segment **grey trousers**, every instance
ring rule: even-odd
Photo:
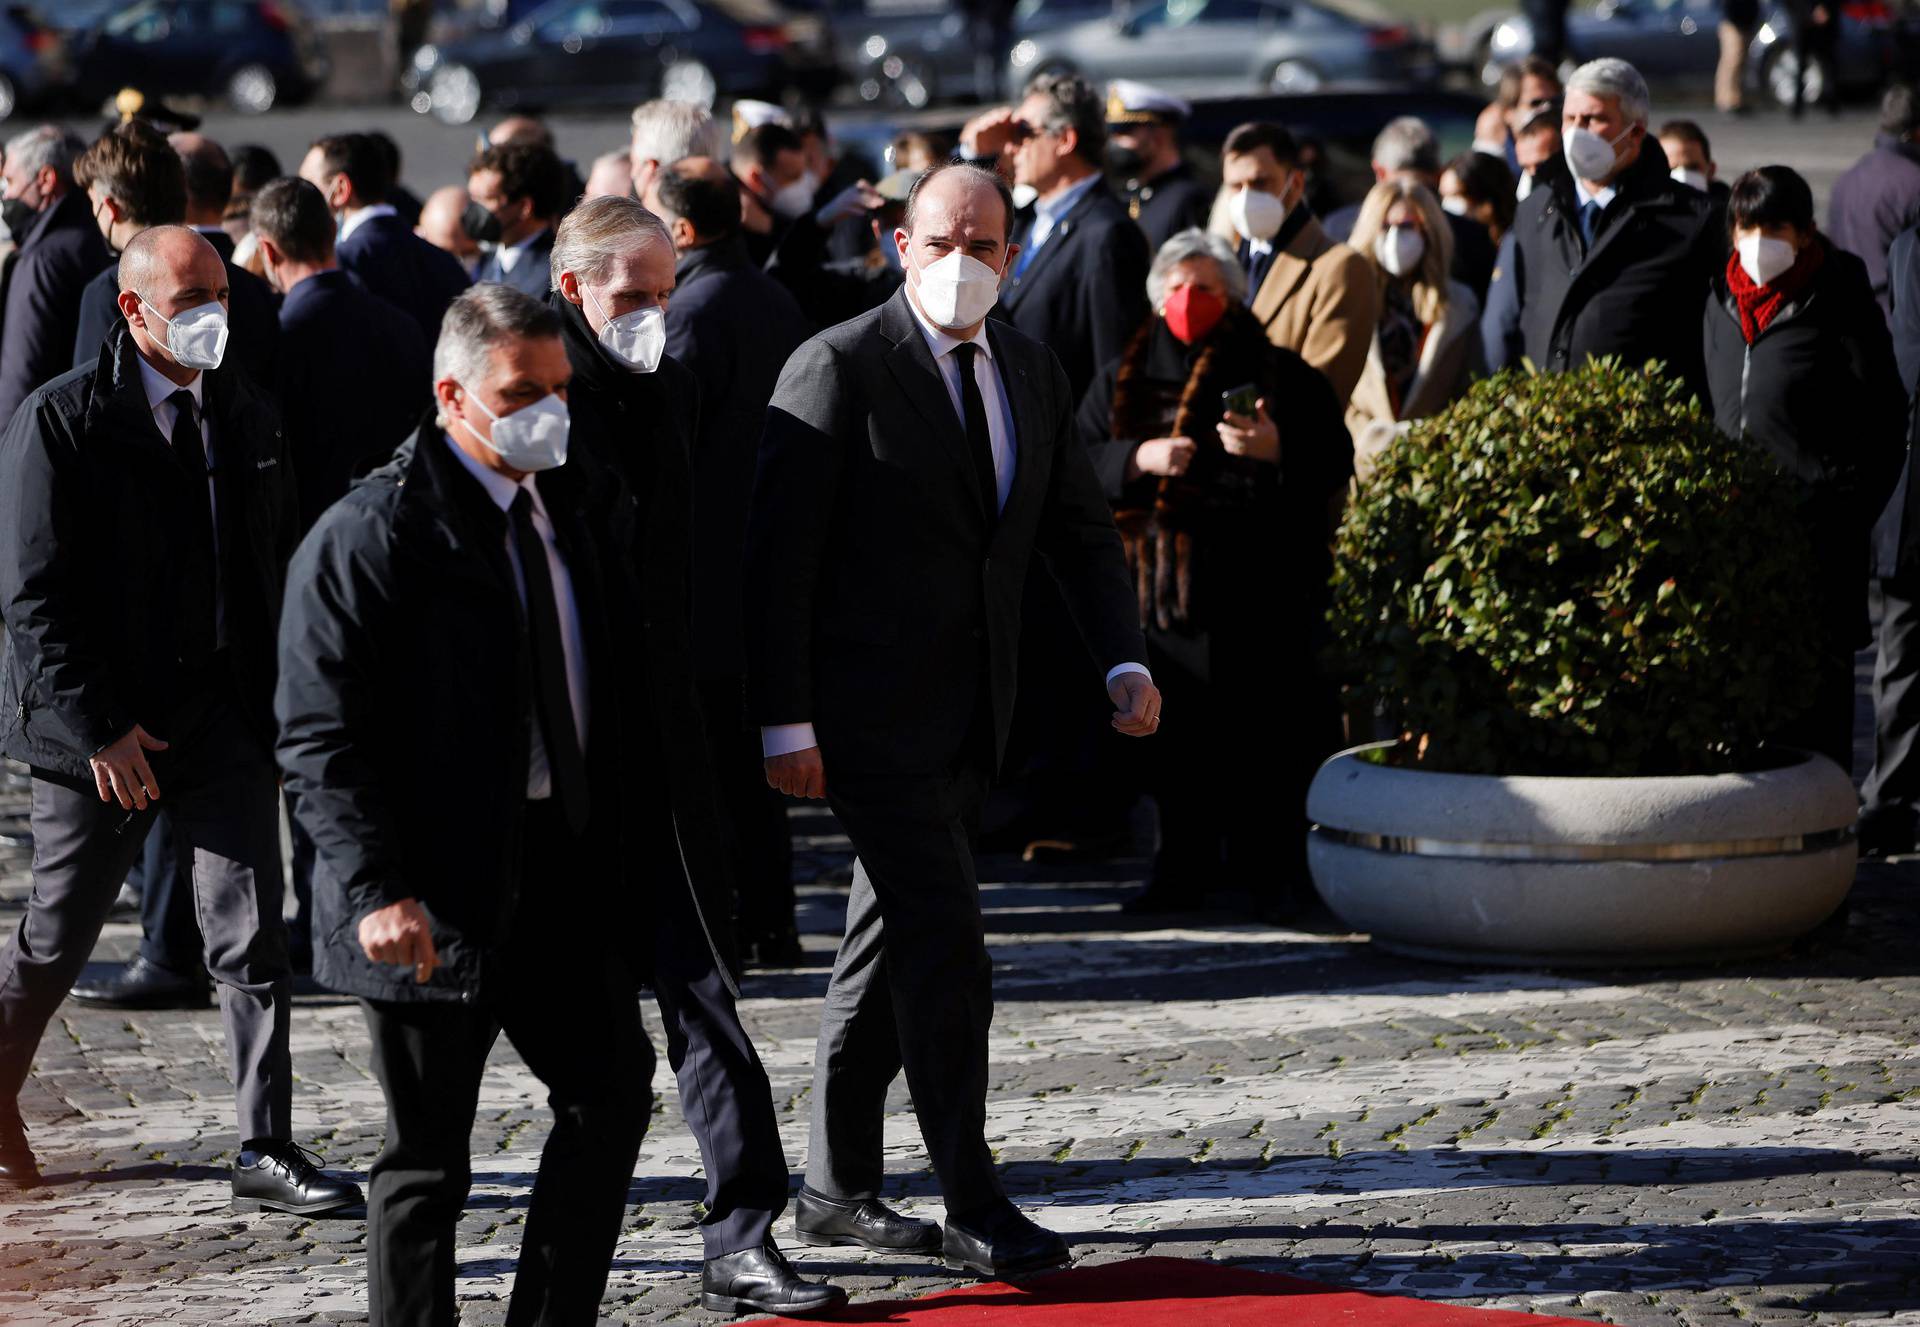
[[[951,1218],[973,1218],[1006,1202],[984,1136],[992,991],[972,848],[988,778],[984,761],[943,778],[881,778],[834,775],[828,798],[858,854],[843,938],[825,999],[818,1041],[807,1186],[840,1199],[877,1196],[883,1177],[882,1131],[887,1088],[904,1067],[923,1137]]]
[[[1874,763],[1862,789],[1863,820],[1885,820],[1901,834],[1911,835],[1920,829],[1920,605],[1917,587],[1894,580],[1874,580],[1871,585],[1873,616],[1877,624],[1878,650],[1872,686],[1876,713]]]
[[[194,908],[205,943],[205,962],[218,994],[236,1087],[239,1140],[291,1138],[289,1047],[290,982],[284,921],[275,771],[268,753],[223,700],[204,703],[184,730],[162,734],[173,746],[155,772],[183,855],[191,853]],[[45,1029],[94,949],[110,907],[154,820],[153,811],[130,813],[86,790],[36,776],[32,787],[33,888],[28,907],[0,959],[0,1102],[17,1099]]]

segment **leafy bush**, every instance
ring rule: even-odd
[[[1396,760],[1461,772],[1623,775],[1720,771],[1762,763],[1755,748],[1798,710],[1811,685],[1817,638],[1810,605],[1809,550],[1790,485],[1754,448],[1722,437],[1683,388],[1661,375],[1604,360],[1570,375],[1509,371],[1479,383],[1448,412],[1413,426],[1388,452],[1351,507],[1338,538],[1332,621],[1346,673],[1365,698],[1379,702],[1404,741]]]

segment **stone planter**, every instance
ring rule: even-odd
[[[1362,746],[1335,756],[1321,768],[1309,791],[1310,863],[1317,891],[1342,920],[1390,950],[1443,960],[1565,966],[1606,966],[1748,956],[1776,951],[1829,916],[1847,894],[1855,873],[1857,799],[1850,778],[1827,758],[1811,754],[1783,768],[1728,775],[1632,778],[1463,775],[1398,769],[1361,759]]]

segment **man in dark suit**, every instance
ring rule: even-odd
[[[734,877],[740,900],[739,935],[744,958],[758,966],[796,966],[802,958],[795,922],[790,838],[784,803],[764,782],[757,733],[745,712],[741,564],[759,433],[780,369],[813,329],[788,290],[750,262],[740,231],[740,190],[725,166],[708,158],[689,158],[663,168],[650,184],[648,205],[665,222],[678,255],[673,297],[664,317],[666,353],[690,370],[698,386],[699,424],[692,451],[694,520],[693,607],[695,650],[723,802],[731,821]]]
[[[81,290],[111,260],[89,211],[87,195],[73,185],[72,167],[83,146],[72,134],[53,125],[42,125],[9,139],[0,171],[0,217],[18,250],[8,276],[0,332],[0,423],[8,419],[29,393],[70,367]]]
[[[0,751],[33,769],[33,894],[14,938],[0,953],[0,1179],[22,1186],[39,1178],[15,1102],[47,1025],[86,960],[163,796],[184,849],[234,1068],[241,1149],[232,1174],[236,1200],[308,1215],[358,1203],[359,1188],[319,1172],[291,1137],[290,1003],[273,744],[274,643],[293,528],[293,483],[275,408],[240,374],[220,368],[227,342],[225,270],[209,243],[187,228],[167,225],[136,235],[120,259],[122,321],[91,366],[61,376],[29,397],[0,438],[0,488],[15,498],[0,526],[0,603],[6,623],[2,686],[17,701],[0,708]]]
[[[272,389],[278,339],[277,300],[261,278],[232,264],[233,243],[216,222],[195,225],[186,159],[158,130],[137,119],[115,126],[80,155],[74,166],[76,185],[83,190],[109,248],[117,253],[148,226],[186,224],[206,235],[229,274],[233,361],[261,388]],[[96,361],[104,338],[119,322],[117,267],[108,261],[81,292],[77,328],[72,350],[72,367],[83,367]],[[196,134],[180,136],[195,139],[217,152],[217,147]],[[199,216],[210,214],[203,199]]]
[[[701,520],[689,459],[700,390],[688,370],[662,351],[661,311],[674,287],[674,246],[660,220],[631,198],[601,196],[570,211],[555,239],[551,301],[574,372],[568,395],[570,448],[620,478],[611,502],[613,534],[625,555],[616,567],[632,577],[649,650],[647,674],[662,702],[655,717],[668,758],[654,763],[650,800],[672,807],[673,824],[653,826],[660,848],[676,844],[680,854],[665,863],[649,920],[655,942],[652,975],[684,1115],[698,1143],[706,1174],[703,1291],[708,1307],[729,1311],[818,1312],[845,1301],[838,1288],[804,1281],[789,1265],[771,1238],[772,1223],[785,1206],[790,1181],[766,1074],[736,1011],[726,824],[716,801],[702,706],[697,703],[699,636],[688,610],[689,561],[698,554],[689,523]]]
[[[771,784],[792,795],[827,798],[859,853],[844,936],[827,995],[817,1053],[810,1167],[795,1216],[803,1240],[920,1254],[940,1246],[949,1262],[992,1277],[1066,1262],[1065,1242],[1021,1215],[1002,1191],[984,1136],[991,979],[971,847],[987,782],[1003,754],[1014,700],[1022,590],[1036,551],[1059,582],[1092,655],[1082,683],[1092,690],[1104,674],[1118,730],[1140,736],[1158,727],[1160,698],[1139,660],[1145,647],[1119,538],[1089,459],[1073,433],[1074,394],[1054,354],[987,313],[1011,260],[1012,202],[1004,180],[973,165],[934,169],[916,186],[896,241],[908,265],[908,285],[882,308],[811,338],[787,363],[768,413],[750,519],[747,569],[749,682]],[[879,1204],[885,1094],[903,1067],[949,1215],[944,1237],[928,1223],[908,1221]]]
[[[549,258],[554,244],[554,226],[574,199],[567,195],[568,179],[564,164],[551,148],[533,143],[510,143],[489,147],[475,157],[469,168],[468,192],[472,201],[467,212],[468,231],[474,238],[490,246],[478,267],[476,281],[505,283],[542,300],[550,290]]]
[[[458,260],[415,234],[385,200],[392,183],[387,155],[368,134],[344,134],[318,139],[305,155],[298,174],[319,189],[339,223],[336,254],[340,266],[360,279],[371,293],[396,305],[411,316],[430,343],[438,337],[441,319],[452,300],[471,282]]]
[[[1619,355],[1632,366],[1661,360],[1670,374],[1705,393],[1701,324],[1711,282],[1725,264],[1726,237],[1707,195],[1672,178],[1663,150],[1648,129],[1649,97],[1644,79],[1625,61],[1604,58],[1581,66],[1569,81],[1562,107],[1564,153],[1538,168],[1538,185],[1519,205],[1514,225],[1514,267],[1524,354],[1542,371],[1567,371],[1596,356]]]
[[[591,508],[596,478],[567,460],[566,386],[572,375],[554,312],[518,291],[485,284],[455,299],[434,353],[439,422],[424,422],[409,446],[325,513],[294,557],[280,639],[279,759],[296,812],[316,844],[316,971],[330,988],[361,998],[388,1113],[387,1141],[371,1169],[366,1243],[372,1320],[387,1324],[455,1321],[455,1232],[470,1185],[470,1137],[486,1058],[502,1031],[546,1088],[554,1118],[533,1192],[509,1314],[513,1322],[584,1323],[596,1320],[649,1110],[652,1060],[619,940],[649,931],[641,899],[669,851],[648,819],[663,809],[645,783],[669,753],[652,737],[649,709],[667,685],[632,634],[640,619],[609,574],[617,559]]]

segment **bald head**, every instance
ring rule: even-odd
[[[922,175],[908,195],[903,226],[910,237],[929,227],[949,228],[963,218],[969,229],[996,230],[1002,245],[1010,238],[1013,215],[1011,194],[1003,179],[997,173],[972,165],[963,163],[938,167]]]
[[[552,149],[556,146],[552,132],[544,122],[532,116],[524,115],[512,115],[501,120],[488,134],[488,143],[492,146],[503,146],[511,144],[530,144]]]
[[[180,159],[184,170],[187,198],[186,222],[190,225],[219,225],[233,194],[234,167],[231,160],[220,144],[202,134],[193,132],[177,132],[169,136],[168,142]]]
[[[224,266],[218,253],[204,236],[184,225],[164,225],[148,228],[129,241],[121,256],[118,268],[118,285],[121,292],[135,292],[164,313],[169,312],[165,302],[168,292],[179,286],[206,292],[205,296],[181,308],[215,299],[214,290],[224,295],[227,283]]]
[[[479,246],[465,230],[462,218],[470,199],[464,186],[450,185],[435,189],[424,202],[415,231],[421,238],[463,260],[467,260],[478,252]]]

